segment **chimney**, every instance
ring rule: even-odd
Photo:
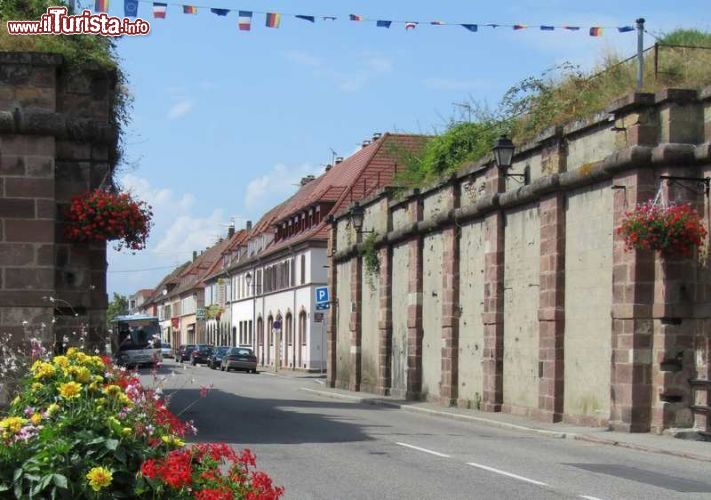
[[[362,148],[364,148],[368,146],[369,144],[370,146],[370,140],[364,140],[362,143]]]
[[[228,227],[228,238],[232,238],[234,236],[235,232],[235,228],[234,224],[230,224]]]
[[[194,262],[197,258],[197,251],[193,251],[193,255],[192,259]]]
[[[382,137],[382,134],[378,132],[375,132],[372,137],[373,143]]]
[[[300,182],[300,185],[303,186],[307,184],[315,179],[315,176],[313,175],[309,175],[307,176],[302,178]]]
[[[327,164],[325,167],[325,172],[327,172],[331,170],[332,166],[331,164]]]
[[[337,156],[335,160],[336,166],[344,161],[344,158],[340,156]]]
[[[249,231],[252,229],[252,221],[250,220],[249,219],[246,223],[246,230]]]

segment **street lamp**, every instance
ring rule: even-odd
[[[253,277],[252,273],[249,270],[245,275],[245,279],[247,286],[248,290],[251,290],[253,306],[253,314],[251,324],[251,328],[250,333],[253,337],[249,340],[252,340],[251,344],[253,348],[255,353],[257,352],[258,341],[256,333],[256,282],[254,288],[252,287]]]
[[[253,278],[251,272],[248,271],[246,275],[245,274],[245,278],[248,288],[251,287],[252,280]]]
[[[530,184],[530,172],[527,167],[522,174],[512,174],[507,171],[512,167],[512,163],[515,147],[513,143],[506,135],[502,135],[496,142],[493,148],[494,157],[496,165],[504,177],[522,178],[524,186]]]

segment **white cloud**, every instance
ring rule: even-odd
[[[168,119],[176,119],[181,117],[187,114],[192,110],[193,106],[193,102],[186,99],[182,99],[173,105],[169,110],[167,116]]]
[[[282,164],[277,164],[267,173],[251,180],[246,187],[244,197],[244,202],[247,212],[258,217],[274,205],[283,201],[297,191],[301,179],[308,175],[317,175],[322,172],[322,168],[309,164],[304,164],[293,167]]]
[[[205,214],[197,213],[201,203],[192,193],[186,192],[181,193],[168,188],[153,185],[145,178],[129,173],[120,178],[120,185],[139,199],[147,202],[153,209],[153,226],[146,250],[137,253],[109,251],[108,287],[110,291],[116,291],[120,293],[133,293],[136,289],[154,286],[175,266],[190,259],[193,251],[201,251],[214,243],[220,235],[225,235],[226,231],[224,224],[227,218],[221,209],[213,210]]]

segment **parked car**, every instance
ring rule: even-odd
[[[195,349],[195,345],[189,344],[191,345],[183,345],[179,347],[177,354],[176,361],[182,362],[191,360],[191,352]]]
[[[224,356],[221,363],[221,371],[228,371],[232,369],[243,370],[254,373],[257,373],[257,359],[251,348],[237,347],[233,347],[228,350]]]
[[[170,344],[166,342],[161,342],[160,345],[162,357],[165,358],[172,357],[173,355],[172,349]]]
[[[195,346],[191,353],[190,359],[192,365],[203,364],[207,364],[209,359],[212,354],[212,346],[204,344],[200,344]]]
[[[208,366],[213,369],[216,369],[220,367],[224,356],[230,348],[229,346],[219,346],[213,348],[213,352],[208,361]]]

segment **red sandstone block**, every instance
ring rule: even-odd
[[[9,177],[5,179],[5,196],[9,197],[28,198],[54,198],[54,183],[53,179],[23,178],[17,178]]]
[[[8,220],[4,220],[5,240],[9,242],[54,242],[55,226],[54,221],[48,220]]]

